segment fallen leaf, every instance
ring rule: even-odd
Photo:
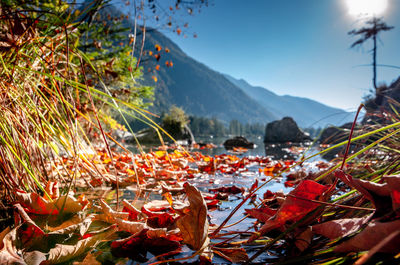
[[[48,256],[46,263],[49,264],[56,264],[65,262],[73,259],[77,257],[82,255],[92,248],[96,246],[100,241],[112,235],[115,231],[115,226],[111,226],[103,231],[92,236],[78,241],[76,244],[72,245],[56,244],[56,247],[51,249],[47,254]]]
[[[388,236],[377,244],[366,253],[359,258],[355,263],[355,265],[359,265],[364,264],[376,253],[381,252],[389,246],[398,243],[400,240],[400,231],[398,230],[393,232]]]
[[[251,236],[248,241],[251,242],[260,236],[274,229],[279,228],[289,221],[295,222],[299,220],[310,212],[318,207],[320,205],[318,203],[310,201],[318,199],[329,187],[320,184],[314,181],[310,180],[304,180],[293,190],[289,194],[286,199],[282,204],[275,215],[269,218],[261,228],[258,233]]]
[[[124,207],[123,208],[122,212],[128,212],[129,214],[129,220],[131,221],[135,221],[137,220],[139,215],[141,212],[140,210],[136,209],[136,207],[130,203],[125,199],[122,202]]]
[[[131,232],[129,233],[135,234],[142,231],[143,230],[148,228],[146,224],[141,222],[133,222],[124,220],[117,218],[116,217],[115,222],[120,230],[123,231]]]
[[[242,263],[247,261],[248,260],[248,256],[244,248],[226,248],[212,247],[213,252],[218,255],[229,261],[233,263]]]
[[[245,209],[245,212],[251,217],[255,218],[260,222],[264,223],[272,216],[276,214],[277,210],[269,208],[270,207],[261,207],[263,208],[249,209]]]
[[[104,221],[112,223],[113,221],[114,223],[116,219],[120,219],[127,220],[129,217],[129,213],[127,212],[119,212],[115,211],[102,199],[101,198],[100,203],[101,207],[106,217],[106,221],[105,219]]]
[[[120,240],[113,241],[111,244],[111,250],[113,255],[119,257],[128,257],[134,260],[141,262],[147,261],[146,255],[148,251],[155,255],[157,255],[175,250],[180,247],[180,243],[177,241],[169,239],[168,236],[158,236],[149,234],[147,230],[142,230],[141,232],[133,235],[127,238]]]
[[[400,220],[393,221],[384,223],[374,220],[369,223],[365,229],[355,236],[344,242],[338,246],[333,250],[336,252],[356,252],[360,251],[369,250],[373,248],[377,244],[383,240],[387,237],[394,231],[400,230]],[[380,249],[381,252],[390,253],[398,253],[400,250],[400,237],[396,237],[396,242],[392,242],[392,244],[386,245]]]
[[[314,233],[322,235],[330,239],[334,239],[348,235],[355,232],[360,229],[362,225],[366,223],[370,218],[372,216],[367,216],[360,218],[349,218],[334,220],[326,222],[312,226]]]
[[[313,236],[313,232],[311,228],[309,227],[307,227],[307,229],[295,237],[295,245],[300,251],[301,252],[305,251],[311,244]]]
[[[245,192],[243,188],[237,188],[239,187],[232,185],[234,186],[226,187],[222,187],[213,189],[209,189],[210,192],[220,192],[224,193],[237,194]]]
[[[1,246],[0,255],[0,264],[8,265],[24,265],[26,264],[24,260],[17,253],[16,243],[17,239],[17,233],[16,233],[19,226],[10,231],[10,228],[7,228],[0,233],[0,248]]]
[[[28,193],[21,191],[16,191],[15,193],[17,202],[19,202],[22,206],[26,208],[28,212],[43,215],[56,215],[61,213],[65,214],[76,213],[82,210],[82,206],[75,198],[70,195],[65,196],[61,196],[57,198],[50,202],[42,197],[36,193]]]
[[[182,212],[182,216],[178,219],[176,223],[182,234],[184,243],[188,244],[192,249],[197,250],[203,249],[209,243],[208,232],[207,206],[200,192],[197,188],[187,182],[183,185],[190,204],[189,207],[184,208]]]
[[[390,192],[386,185],[382,184],[379,184],[364,180],[353,178],[351,175],[347,174],[340,170],[338,170],[333,174],[349,186],[352,187],[361,193],[366,198],[372,202],[377,210],[375,213],[375,217],[381,216],[389,211],[390,211],[390,198],[387,196],[390,196]]]

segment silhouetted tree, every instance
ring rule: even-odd
[[[394,27],[388,25],[379,18],[374,17],[367,21],[366,20],[367,27],[363,27],[359,29],[355,29],[347,33],[350,35],[356,36],[360,36],[360,38],[354,42],[350,47],[353,48],[361,45],[368,40],[372,38],[373,42],[373,51],[372,49],[373,57],[373,63],[372,61],[373,69],[373,85],[377,94],[378,94],[378,90],[376,82],[376,75],[377,77],[376,69],[376,65],[377,59],[376,61],[377,51],[377,37],[380,32],[384,31],[388,31],[394,28]]]

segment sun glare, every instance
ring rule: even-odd
[[[388,5],[388,0],[346,0],[346,2],[348,9],[349,14],[354,16],[365,15],[371,16],[376,15],[381,15],[386,9]]]

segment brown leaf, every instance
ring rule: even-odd
[[[350,234],[355,232],[360,229],[362,225],[366,223],[371,216],[366,216],[362,218],[352,218],[342,219],[330,221],[312,226],[314,233],[322,235],[330,239],[335,239],[339,237],[343,237]]]
[[[184,208],[183,212],[183,216],[178,219],[176,223],[182,234],[184,243],[188,244],[191,248],[195,250],[199,250],[205,247],[209,243],[208,232],[207,207],[206,203],[200,192],[197,188],[187,182],[184,184],[184,188],[191,206]]]
[[[6,228],[5,230],[0,233],[0,245],[1,249],[0,250],[0,264],[8,265],[9,264],[17,265],[22,265],[26,264],[24,260],[17,254],[17,249],[15,245],[17,240],[17,233],[16,233],[19,226],[10,231],[10,228]]]
[[[79,241],[74,245],[69,245],[57,244],[55,248],[53,248],[49,251],[47,260],[47,264],[56,264],[65,262],[80,256],[96,245],[102,240],[112,235],[115,231],[115,227],[113,226],[100,233],[94,235],[90,237]]]
[[[377,221],[371,221],[365,229],[355,236],[344,242],[335,248],[334,251],[339,252],[356,252],[361,251],[368,250],[372,249],[375,245],[383,240],[387,237],[394,231],[400,230],[400,220],[395,221],[382,223]],[[389,245],[386,245],[380,249],[381,252],[390,253],[398,253],[400,250],[400,239],[398,236],[395,241],[397,241]]]
[[[342,171],[335,171],[335,176],[339,178],[348,185],[359,191],[362,195],[373,203],[376,209],[375,214],[374,212],[374,217],[379,217],[391,211],[391,204],[390,189],[387,183],[381,184],[376,183],[355,178],[348,174],[346,174]]]
[[[229,261],[233,263],[242,263],[247,261],[248,260],[248,256],[244,248],[226,248],[212,247],[213,252],[218,255]]]
[[[119,212],[115,211],[102,199],[101,198],[100,203],[101,207],[104,213],[106,218],[102,221],[110,222],[108,223],[114,223],[116,219],[120,219],[127,220],[129,217],[129,213],[127,212]]]
[[[145,229],[149,229],[147,225],[144,223],[140,222],[136,222],[128,221],[117,218],[116,217],[115,221],[118,226],[118,229],[122,231],[126,231],[131,233],[134,234],[140,232]]]
[[[276,214],[277,210],[269,208],[270,207],[261,207],[263,208],[249,209],[245,209],[246,213],[251,217],[255,218],[260,222],[264,223],[272,216]]]
[[[60,226],[58,227],[62,227],[49,233],[49,235],[64,234],[68,234],[75,233],[80,235],[81,236],[82,236],[87,232],[95,217],[93,214],[86,217],[86,218],[78,223],[73,224],[66,226]],[[63,223],[64,224],[67,222]]]
[[[313,232],[311,228],[309,226],[308,228],[295,238],[295,246],[302,252],[307,249],[310,245],[312,241],[313,236]]]

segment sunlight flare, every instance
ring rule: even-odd
[[[348,9],[349,14],[354,16],[365,15],[371,16],[383,14],[387,8],[388,4],[388,0],[346,0],[346,4]]]

